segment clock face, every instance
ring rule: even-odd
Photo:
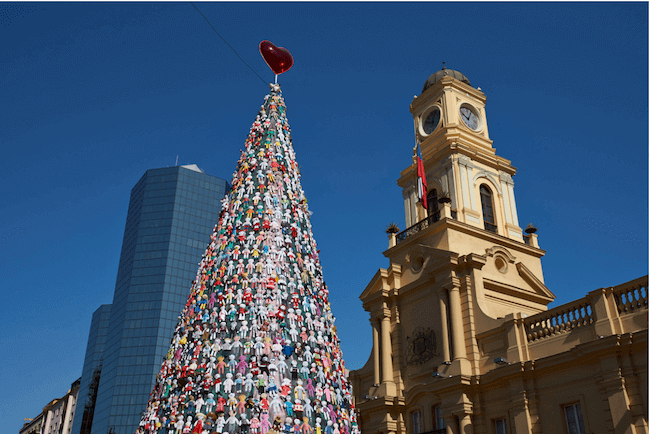
[[[460,109],[461,118],[464,124],[473,131],[477,131],[479,128],[479,120],[477,116],[473,110],[466,106],[462,106]]]
[[[440,120],[440,110],[435,106],[429,113],[426,117],[422,125],[424,133],[428,135],[434,131],[438,125]]]

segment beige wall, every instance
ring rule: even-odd
[[[512,314],[502,320],[500,326],[486,330],[477,330],[475,347],[467,346],[469,360],[473,351],[478,355],[478,367],[455,375],[438,354],[422,365],[405,365],[403,346],[412,330],[417,327],[431,327],[439,331],[440,318],[435,314],[438,297],[422,288],[403,293],[407,301],[395,300],[401,324],[392,325],[392,356],[394,365],[402,367],[393,371],[398,386],[394,397],[383,395],[381,387],[373,387],[373,357],[362,369],[351,372],[362,431],[366,433],[413,433],[412,412],[422,411],[422,433],[434,430],[431,407],[442,404],[443,415],[452,423],[449,429],[451,433],[460,433],[457,421],[468,415],[472,428],[465,428],[465,433],[494,433],[494,419],[506,418],[509,433],[567,433],[563,406],[580,402],[586,433],[647,433],[647,276],[619,286],[592,291],[584,298],[529,317]],[[497,357],[505,357],[511,364],[501,365],[493,363]],[[436,372],[445,372],[446,379],[433,379],[430,374]],[[568,313],[574,320],[563,323],[557,320]],[[463,328],[467,329],[471,318],[465,316]],[[635,302],[624,304],[625,294]],[[364,395],[377,396],[377,399],[362,399]]]

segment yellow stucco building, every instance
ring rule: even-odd
[[[407,230],[389,236],[389,249],[383,253],[390,261],[390,267],[378,271],[360,296],[373,328],[373,351],[365,367],[351,372],[361,431],[365,434],[524,434],[623,434],[648,433],[647,331],[648,327],[647,276],[615,287],[595,289],[582,298],[549,310],[546,306],[556,297],[544,284],[541,259],[545,252],[539,248],[534,228],[522,229],[519,224],[512,177],[516,171],[509,161],[496,155],[489,137],[485,112],[486,96],[460,72],[444,68],[428,78],[421,95],[414,98],[411,106],[428,182],[428,211],[418,202],[416,163],[406,168],[397,182],[403,189]]]

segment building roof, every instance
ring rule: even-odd
[[[428,88],[444,77],[448,76],[454,78],[471,86],[469,79],[460,72],[455,70],[449,69],[443,66],[443,68],[430,76],[424,84],[423,88],[422,93]]]
[[[185,165],[181,166],[181,167],[198,172],[203,173],[205,173],[195,164],[188,164],[190,165]]]

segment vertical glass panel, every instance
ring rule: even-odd
[[[414,434],[420,434],[421,432],[421,413],[420,411],[416,411],[412,413],[413,421],[413,426]]]

